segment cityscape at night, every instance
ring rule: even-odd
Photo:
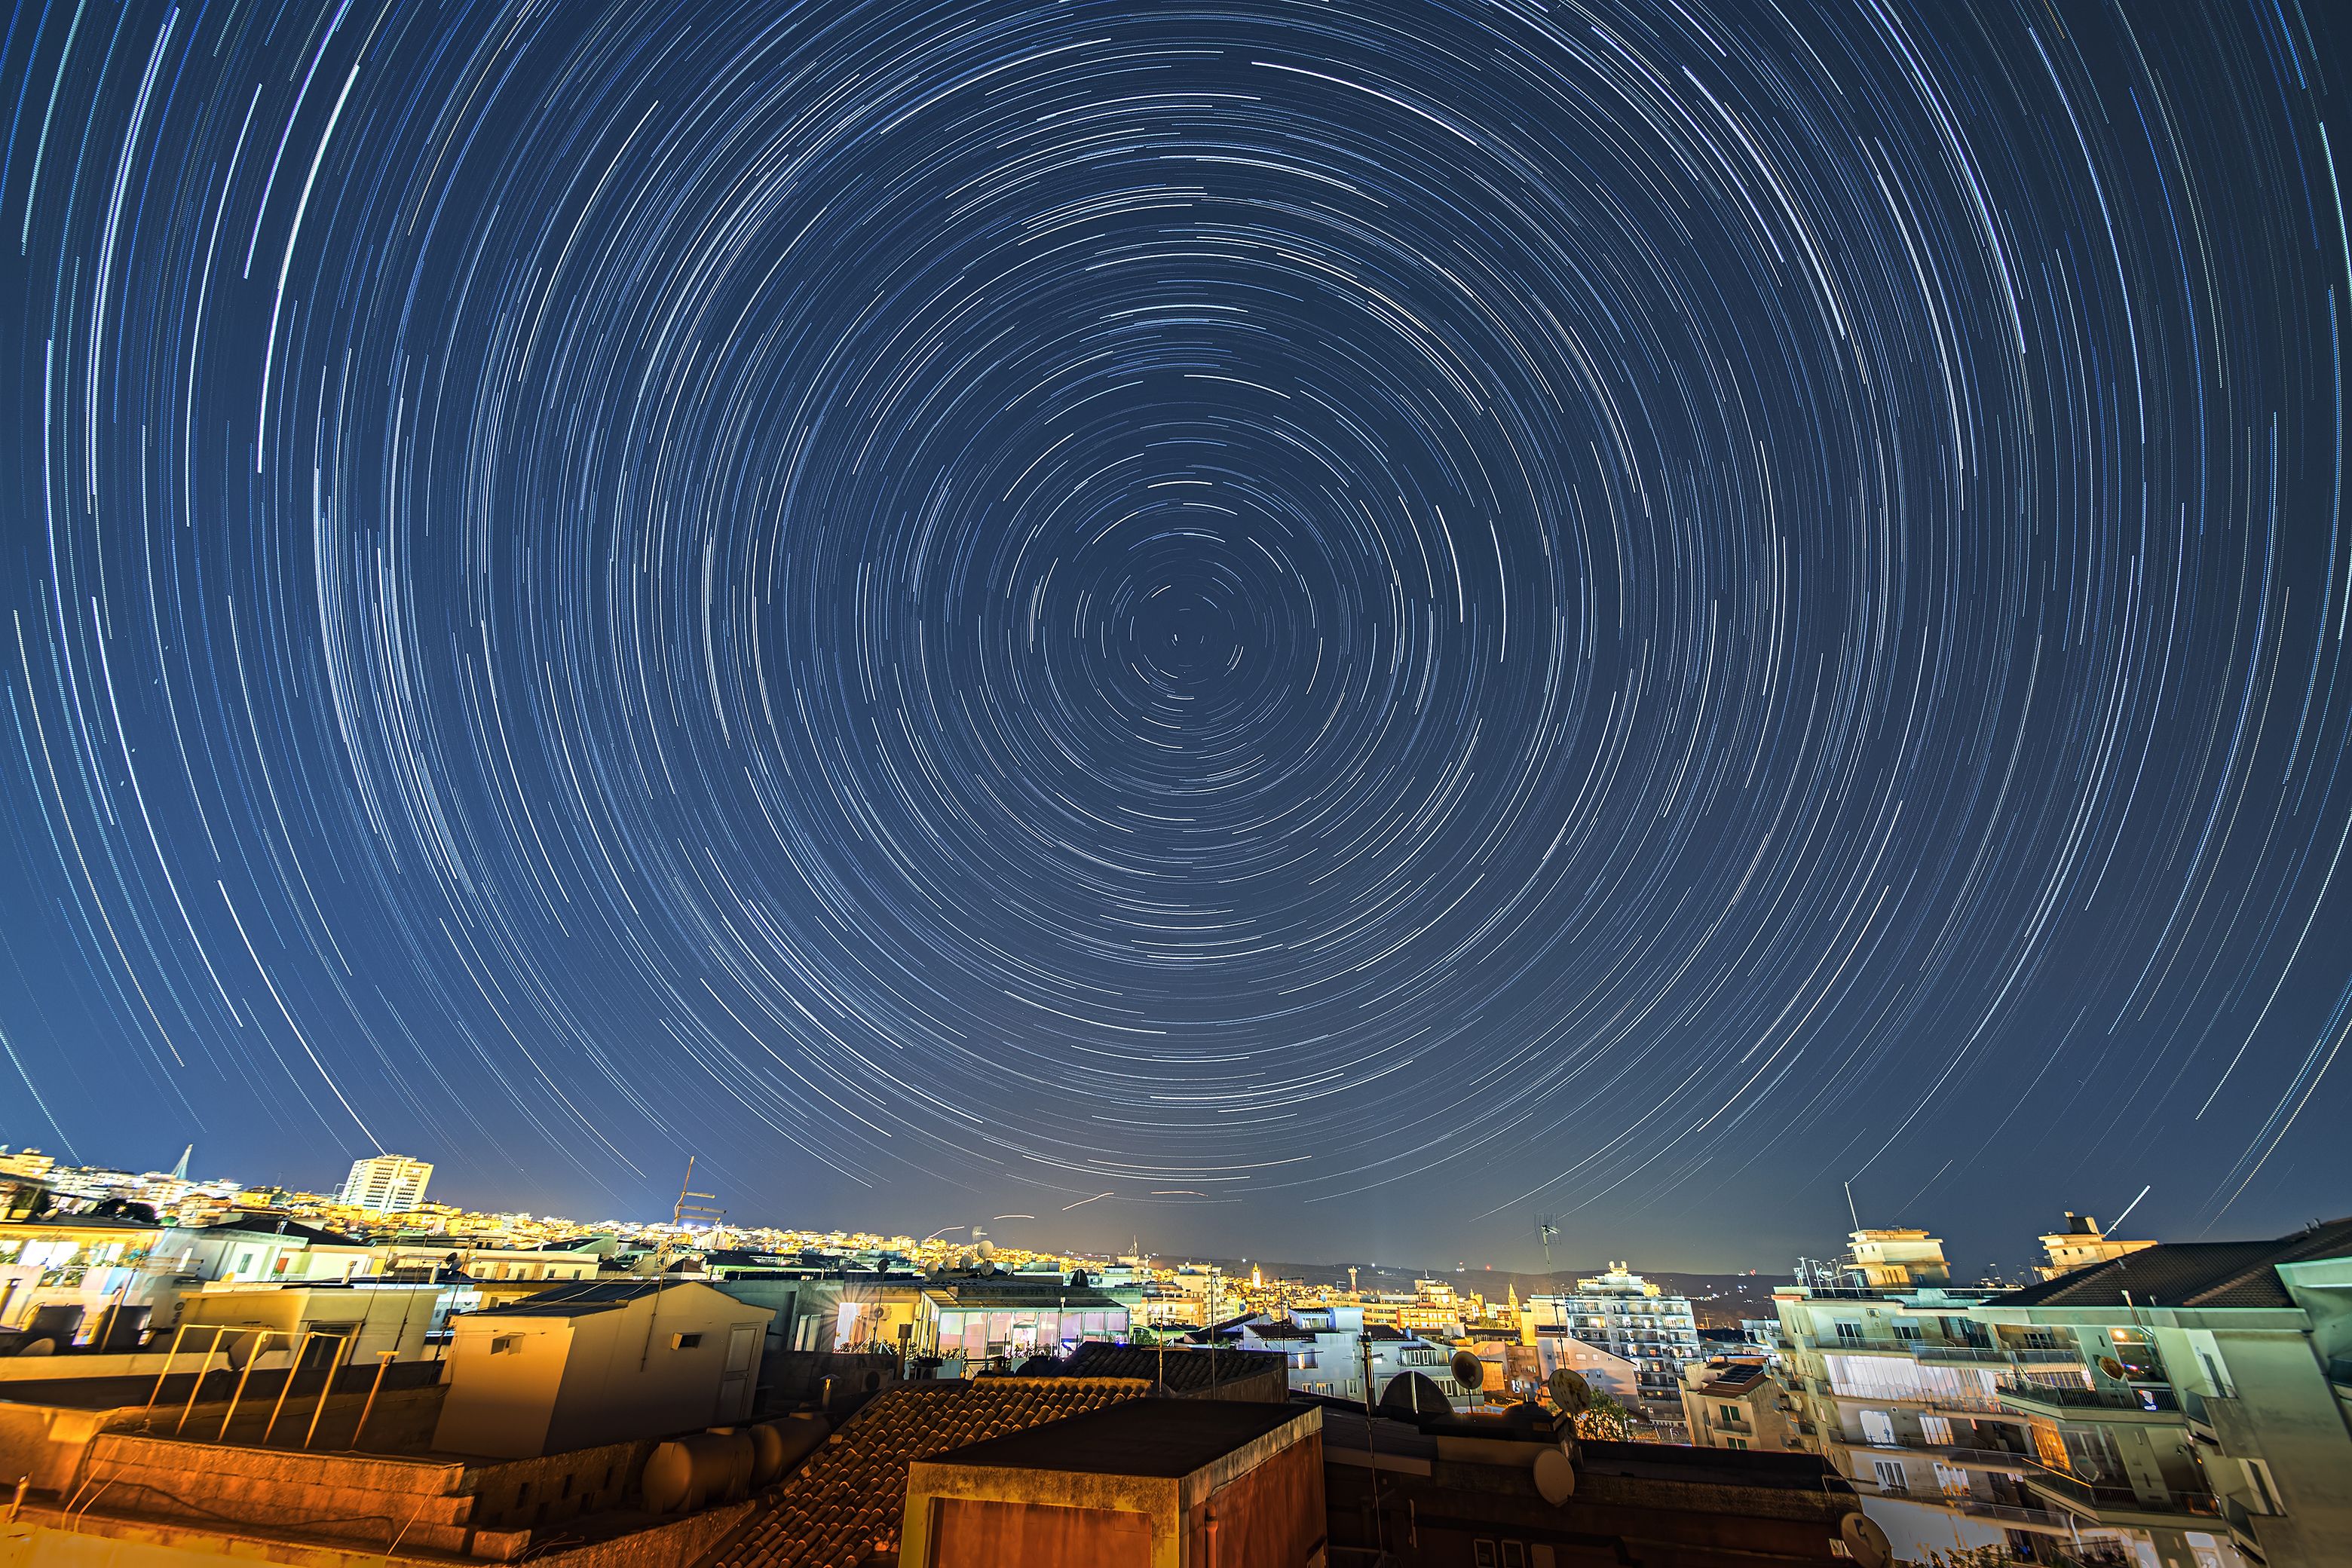
[[[0,1568],[2304,1568],[2352,1553],[2352,576],[2345,383],[2352,360],[2352,10],[2311,0],[20,0],[0,28]]]

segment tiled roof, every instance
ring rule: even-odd
[[[2000,1307],[2097,1307],[2124,1305],[2126,1290],[2138,1305],[2201,1308],[2290,1308],[2294,1304],[2275,1270],[2278,1264],[2352,1255],[2352,1217],[2320,1224],[2291,1236],[2268,1241],[2164,1244],[2137,1251],[1993,1300],[1988,1304]]]
[[[1286,1379],[1287,1359],[1277,1352],[1170,1347],[1164,1356],[1156,1349],[1089,1341],[1080,1345],[1066,1361],[1048,1365],[1040,1375],[1088,1378],[1116,1378],[1161,1381],[1173,1392],[1192,1393],[1270,1373]]]
[[[707,1556],[699,1568],[850,1568],[879,1552],[897,1551],[909,1462],[1141,1396],[1149,1385],[1139,1379],[1053,1377],[908,1384],[877,1394],[801,1468],[768,1492],[747,1521]]]

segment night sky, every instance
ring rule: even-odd
[[[1850,1178],[1864,1221],[1933,1226],[1964,1259],[2022,1260],[2062,1207],[2133,1214],[2136,1234],[2263,1236],[2350,1208],[2352,532],[2343,513],[2352,57],[2340,13],[2315,4],[1465,3],[530,5],[21,0],[0,42],[0,1139],[94,1163],[324,1185],[379,1146],[435,1161],[436,1197],[590,1216],[666,1215],[687,1160],[737,1218],[1309,1258],[1533,1265],[1544,1214],[1570,1261],[1764,1268],[1835,1249]]]

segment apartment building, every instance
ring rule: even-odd
[[[1694,1447],[1766,1452],[1802,1452],[1797,1438],[1795,1403],[1784,1386],[1771,1376],[1767,1363],[1761,1357],[1719,1357],[1685,1366],[1682,1396],[1686,1430]]]
[[[1926,1563],[1931,1553],[1989,1550],[2024,1561],[2050,1561],[2058,1544],[2075,1545],[2065,1524],[2023,1488],[2032,1459],[2026,1416],[2003,1409],[2000,1383],[2010,1376],[2056,1376],[2084,1384],[2072,1354],[2052,1343],[2029,1349],[2003,1346],[1969,1314],[1988,1294],[1890,1278],[1874,1287],[1849,1272],[1847,1285],[1790,1285],[1776,1289],[1780,1373],[1793,1404],[1791,1442],[1823,1458],[1852,1481],[1868,1514],[1886,1531],[1896,1558]],[[1948,1270],[1925,1265],[1919,1271],[1948,1277]]]
[[[420,1207],[434,1167],[429,1163],[402,1155],[382,1154],[355,1161],[339,1194],[339,1202],[348,1206],[380,1213],[405,1213]]]
[[[2172,1244],[2136,1247],[2019,1291],[1969,1290],[1848,1270],[1849,1286],[1784,1286],[1774,1293],[1783,1337],[1782,1371],[1797,1406],[1795,1440],[1850,1478],[1901,1559],[1988,1549],[2018,1560],[2143,1568],[2277,1568],[2341,1560],[2337,1544],[2352,1536],[2352,1219],[2265,1242]],[[1917,1275],[1936,1276],[1940,1260],[1913,1258]]]
[[[1538,1335],[1547,1328],[1559,1330],[1634,1363],[1639,1399],[1679,1414],[1683,1365],[1705,1359],[1689,1300],[1669,1294],[1617,1261],[1602,1275],[1578,1279],[1576,1291],[1530,1297],[1528,1308]]]
[[[2341,1219],[2269,1241],[2155,1244],[1985,1302],[1970,1315],[2004,1344],[2053,1344],[2074,1360],[2081,1381],[2007,1381],[2000,1387],[2003,1408],[2024,1417],[2036,1464],[2024,1474],[2028,1489],[2077,1531],[2118,1534],[2149,1545],[2159,1561],[2187,1568],[2223,1568],[2241,1560],[2279,1567],[2343,1562],[2352,1539],[2352,1219]]]

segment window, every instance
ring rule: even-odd
[[[1920,1325],[1898,1320],[1894,1325],[1895,1337],[1899,1341],[1908,1342],[1917,1342],[1925,1338]]]
[[[1728,1436],[1724,1440],[1727,1447],[1732,1449],[1746,1450],[1749,1446],[1746,1438],[1735,1436]]]
[[[1744,1418],[1740,1406],[1729,1404],[1719,1405],[1719,1417],[1722,1424],[1733,1426],[1744,1425]]]
[[[1880,1489],[1885,1493],[1908,1495],[1909,1489],[1906,1469],[1900,1460],[1873,1459],[1873,1465]]]
[[[1890,1415],[1885,1412],[1874,1410],[1863,1410],[1858,1415],[1867,1443],[1875,1447],[1893,1447],[1897,1446]]]
[[[2268,1514],[2279,1514],[2284,1511],[2267,1462],[2260,1459],[2248,1458],[2241,1460],[2258,1500],[2258,1511]]]
[[[520,1336],[514,1334],[494,1335],[489,1342],[489,1353],[495,1355],[519,1353],[520,1347]]]
[[[1920,1418],[1923,1437],[1929,1444],[1940,1447],[1953,1446],[1953,1434],[1949,1420],[1941,1415],[1923,1414]]]
[[[1501,1542],[1502,1553],[1502,1568],[1528,1568],[1524,1543],[1517,1541],[1506,1541]]]
[[[704,1336],[698,1332],[679,1332],[673,1334],[671,1342],[673,1349],[688,1350],[698,1348]]]
[[[1864,1338],[1862,1325],[1856,1322],[1842,1321],[1835,1324],[1838,1338],[1843,1342],[1859,1342]]]

